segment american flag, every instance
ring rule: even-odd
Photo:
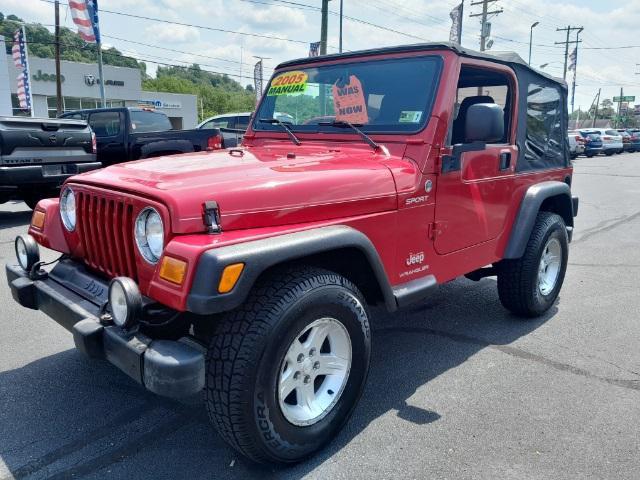
[[[70,8],[71,15],[74,23],[78,26],[78,33],[83,40],[89,43],[100,43],[100,36],[98,18],[98,5],[97,0],[69,0],[68,4]]]
[[[17,78],[17,94],[20,106],[20,108],[27,110],[31,110],[31,97],[28,65],[25,36],[24,30],[21,28],[14,33],[14,43],[12,47],[12,58],[15,66],[21,70],[21,71]]]
[[[310,43],[309,53],[309,57],[315,57],[319,56],[319,50],[321,42],[314,42]]]

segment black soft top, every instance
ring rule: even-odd
[[[357,58],[365,56],[395,53],[400,53],[422,51],[449,50],[466,57],[480,59],[503,64],[515,67],[516,74],[527,72],[541,76],[560,85],[565,89],[567,88],[566,82],[562,79],[550,75],[542,71],[532,68],[515,52],[495,52],[491,54],[485,52],[481,52],[465,48],[456,43],[446,42],[431,42],[429,43],[411,44],[356,51],[332,54],[316,57],[309,57],[285,61],[278,65],[277,69],[318,62],[323,62],[327,60]]]

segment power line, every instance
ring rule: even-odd
[[[292,39],[263,34],[251,33],[231,30],[181,22],[168,20],[129,13],[119,12],[111,10],[101,9],[100,12],[133,18],[156,22],[190,27],[219,32],[235,34],[245,36],[269,39],[282,41],[307,45],[309,42],[305,40]],[[54,4],[54,0],[40,0],[41,2]],[[60,5],[68,6],[67,2]]]

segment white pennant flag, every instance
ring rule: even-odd
[[[455,43],[461,44],[462,29],[463,9],[463,1],[459,5],[452,9],[450,13],[450,17],[452,21],[449,40]]]

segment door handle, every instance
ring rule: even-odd
[[[506,170],[510,168],[511,164],[511,153],[509,152],[503,152],[501,153],[500,154],[499,169],[502,170]]]

